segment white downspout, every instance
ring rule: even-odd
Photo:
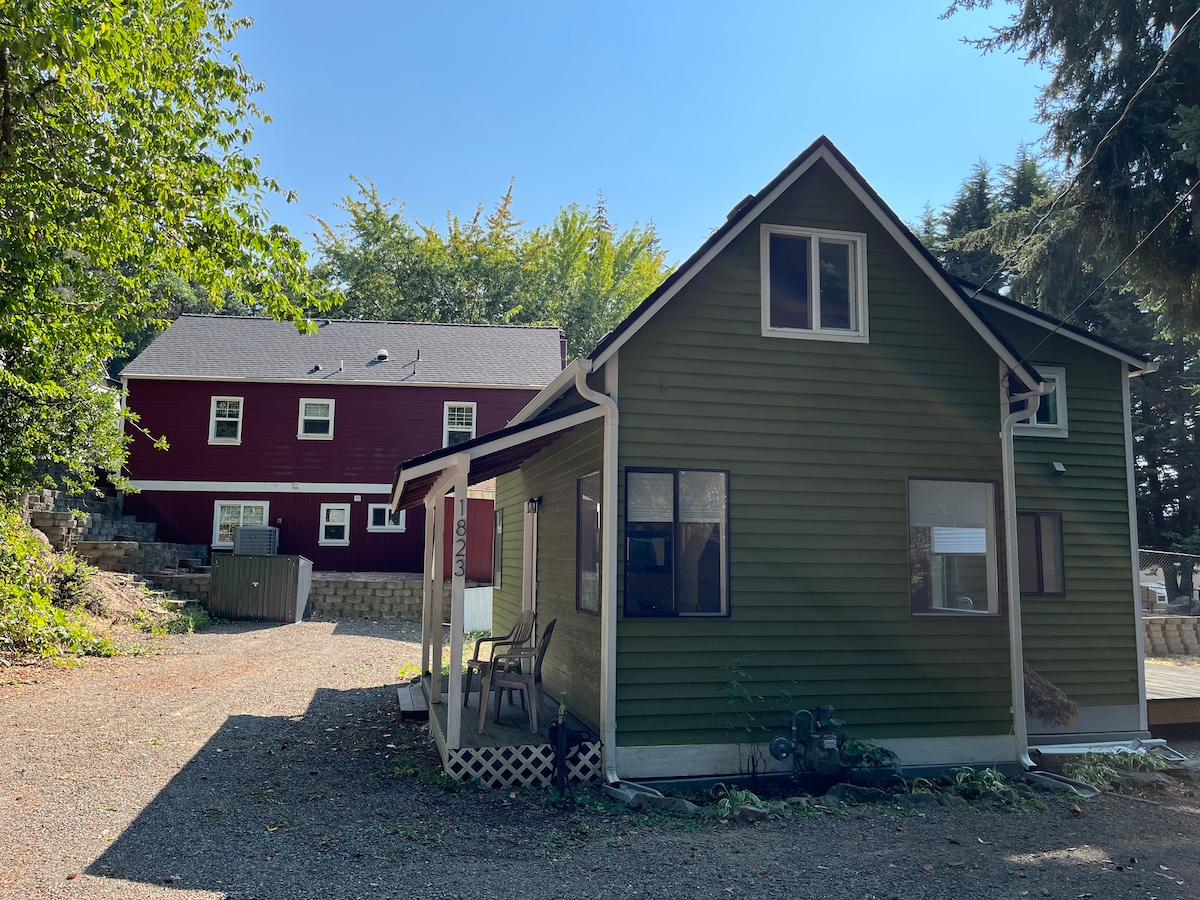
[[[1009,396],[1005,383],[1007,375],[1002,378],[1001,390],[1010,403],[1029,403],[1017,411],[1008,413],[1003,421],[1000,435],[1002,446],[1002,490],[1004,501],[1004,515],[1009,627],[1010,631],[1010,667],[1012,675],[1012,707],[1019,762],[1030,768],[1035,766],[1028,754],[1028,735],[1024,691],[1022,622],[1021,618],[1017,532],[1015,469],[1013,437],[1015,423],[1035,416],[1040,405],[1040,398],[1052,389],[1043,381],[1035,391]]]
[[[602,577],[601,626],[601,680],[600,719],[604,775],[606,782],[613,785],[621,781],[616,770],[616,677],[615,654],[617,613],[616,609],[617,555],[617,441],[619,414],[617,403],[608,395],[594,390],[587,385],[585,376],[593,370],[593,360],[580,360],[580,367],[576,370],[575,387],[581,397],[600,406],[603,411],[603,499],[601,515],[603,573]]]

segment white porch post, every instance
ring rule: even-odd
[[[447,708],[447,742],[450,747],[460,747],[462,712],[462,663],[465,612],[464,599],[467,558],[468,490],[469,456],[458,455],[453,468],[453,512],[450,518],[452,524],[451,547],[451,615],[450,658],[448,694],[451,701]]]
[[[430,672],[431,702],[438,703],[442,701],[442,682],[441,667],[443,640],[442,619],[444,534],[443,489],[432,490],[426,504],[433,508],[427,512],[427,520],[432,520],[432,536],[429,567],[430,589],[427,608],[423,614],[429,618],[431,662]]]
[[[436,498],[432,493],[425,498],[425,535],[423,549],[424,554],[422,608],[422,647],[421,672],[423,676],[431,671],[430,663],[432,652],[431,648],[433,637],[432,601],[435,587],[433,562],[434,556],[434,543],[438,517]]]

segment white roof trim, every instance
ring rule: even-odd
[[[681,273],[677,281],[645,311],[640,314],[639,321],[618,336],[595,360],[595,367],[603,364],[696,275],[750,225],[762,211],[774,202],[819,160],[824,160],[883,227],[1007,366],[1017,372],[1022,381],[1032,389],[1037,389],[1040,383],[969,307],[955,288],[912,243],[912,238],[900,230],[892,219],[864,189],[858,179],[850,174],[824,144],[818,148],[771,191],[759,199],[751,209],[741,214],[738,223],[685,272]]]
[[[1152,364],[1134,355],[1125,353],[1113,347],[1094,340],[1075,331],[1058,327],[1056,323],[1048,321],[1025,310],[995,299],[981,291],[973,298],[1003,312],[1007,312],[1020,319],[1085,345],[1093,349],[1123,361],[1140,369],[1146,369]]]
[[[394,509],[408,482],[454,467],[460,458],[471,460],[505,450],[579,425],[603,416],[605,410],[596,406],[563,417],[531,426],[526,430],[492,439],[458,452],[423,463],[410,469],[402,468],[391,495],[391,502]]]
[[[412,387],[465,389],[493,389],[542,391],[547,386],[536,384],[505,384],[490,382],[437,382],[353,379],[337,380],[330,378],[321,379],[280,377],[276,378],[245,377],[225,375],[200,375],[126,374],[122,373],[120,379],[125,385],[131,380],[197,382],[273,384],[305,384],[317,386],[355,386]]]

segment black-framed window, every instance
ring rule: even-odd
[[[723,470],[669,469],[628,469],[626,473],[625,514],[626,555],[625,564],[624,611],[626,616],[722,616],[728,614],[728,472]]]
[[[600,613],[601,581],[601,532],[600,525],[601,505],[600,494],[601,480],[598,472],[577,479],[577,492],[576,607],[579,611],[594,614]]]
[[[1035,511],[1017,511],[1017,535],[1020,593],[1025,596],[1063,596],[1065,591],[1063,555],[1062,518],[1059,513]]]

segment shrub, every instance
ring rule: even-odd
[[[71,554],[54,554],[23,521],[18,509],[0,502],[0,650],[51,657],[63,654],[111,656],[116,651],[111,642],[94,634],[84,625],[80,608],[83,589],[91,570]]]

